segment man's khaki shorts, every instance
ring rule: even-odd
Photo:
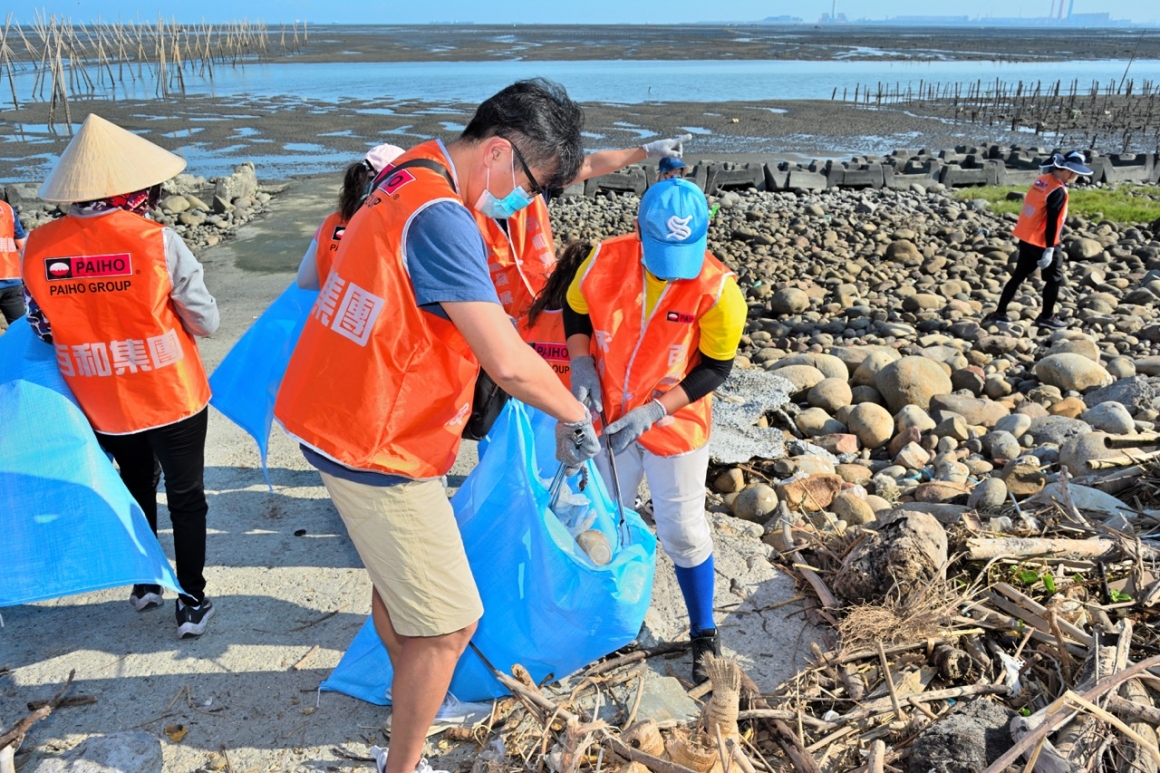
[[[432,637],[456,632],[479,620],[483,607],[465,552],[451,506],[440,480],[416,481],[385,487],[365,485],[321,473],[322,478],[375,587],[386,606],[394,629],[400,635],[414,637]]]

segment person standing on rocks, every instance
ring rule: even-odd
[[[296,283],[299,288],[307,290],[319,290],[328,275],[336,252],[347,225],[368,194],[372,183],[378,175],[392,163],[404,150],[392,144],[383,144],[370,149],[363,159],[347,167],[339,195],[339,209],[327,216],[316,232],[297,270]]]
[[[706,680],[702,663],[707,653],[720,654],[720,640],[713,614],[715,582],[712,535],[704,510],[704,485],[708,467],[712,393],[730,374],[745,322],[748,308],[733,273],[705,249],[709,217],[705,196],[693,183],[677,178],[656,183],[642,197],[635,233],[603,241],[581,266],[568,292],[564,320],[571,362],[572,394],[609,420],[602,438],[614,454],[621,490],[617,493],[605,454],[596,459],[605,481],[625,507],[633,507],[641,478],[648,478],[659,540],[673,562],[690,619],[694,683]]]
[[[25,314],[21,276],[21,254],[25,246],[27,235],[15,209],[7,201],[0,200],[0,310],[7,322],[11,323]]]
[[[480,365],[508,393],[556,418],[557,459],[573,468],[599,453],[599,445],[589,411],[563,387],[551,368],[522,341],[498,299],[488,271],[488,251],[471,211],[512,215],[531,203],[534,193],[574,178],[582,164],[581,109],[559,85],[538,79],[512,84],[480,105],[464,132],[453,142],[426,141],[399,157],[349,223],[331,269],[290,360],[275,405],[275,415],[320,475],[372,580],[372,619],[393,665],[391,744],[383,769],[390,773],[431,770],[421,758],[425,736],[445,699],[455,665],[471,640],[483,608],[442,479],[454,463]]]
[[[489,270],[501,303],[512,319],[519,320],[524,317],[551,275],[556,259],[548,208],[548,204],[552,189],[533,191],[533,201],[518,211],[509,211],[503,207],[496,207],[490,211],[476,210],[475,217],[489,249]],[[616,171],[649,158],[680,158],[683,143],[692,139],[692,135],[686,134],[671,138],[655,140],[635,148],[602,151],[585,155],[580,168],[573,178],[554,188],[559,189]]]
[[[1045,281],[1043,291],[1043,304],[1035,325],[1051,329],[1062,329],[1068,326],[1054,311],[1060,288],[1064,281],[1063,254],[1060,239],[1067,215],[1068,201],[1068,185],[1078,177],[1092,175],[1092,170],[1086,166],[1084,155],[1078,150],[1066,154],[1054,153],[1050,163],[1042,168],[1043,174],[1033,183],[1027,194],[1013,234],[1019,241],[1016,268],[1001,294],[997,308],[982,320],[983,324],[1008,323],[1007,308],[1021,285],[1038,267]]]
[[[38,193],[44,201],[71,204],[66,215],[30,232],[22,264],[31,326],[40,337],[54,346],[61,373],[92,425],[101,446],[116,459],[122,479],[157,533],[156,462],[163,471],[175,546],[177,577],[183,592],[176,601],[177,632],[182,639],[203,635],[215,609],[205,592],[206,528],[207,505],[203,477],[210,390],[194,336],[210,336],[219,326],[219,308],[204,284],[202,267],[176,232],[144,217],[157,204],[162,183],[184,170],[186,161],[142,138],[90,113]],[[154,585],[134,585],[129,600],[139,612],[162,605],[161,587]]]

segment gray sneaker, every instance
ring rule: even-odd
[[[162,589],[160,585],[140,584],[135,584],[132,589],[129,600],[132,605],[139,613],[150,609],[157,608],[163,605]]]
[[[176,601],[176,617],[178,628],[178,636],[183,639],[199,637],[204,633],[215,611],[212,602],[207,597],[198,605],[187,605],[179,597]]]

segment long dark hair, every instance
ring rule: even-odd
[[[573,280],[578,269],[592,249],[591,243],[578,239],[566,245],[547,282],[528,311],[527,327],[531,328],[542,311],[562,309],[566,302],[567,291]]]
[[[345,172],[342,188],[339,195],[339,209],[342,219],[347,222],[351,219],[362,203],[367,193],[368,186],[375,176],[375,172],[368,162],[361,160],[348,166]]]

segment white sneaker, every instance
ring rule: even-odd
[[[371,747],[370,752],[376,763],[377,773],[385,773],[386,762],[388,754],[388,749],[384,749],[376,745]],[[415,770],[415,773],[448,773],[448,771],[435,771],[425,758],[420,760],[419,764]]]
[[[460,727],[473,728],[489,719],[493,709],[493,704],[488,702],[461,702],[449,692],[437,712],[435,720],[428,730],[425,736],[430,737],[453,727]],[[383,727],[384,732],[390,735],[393,712],[385,721]]]

